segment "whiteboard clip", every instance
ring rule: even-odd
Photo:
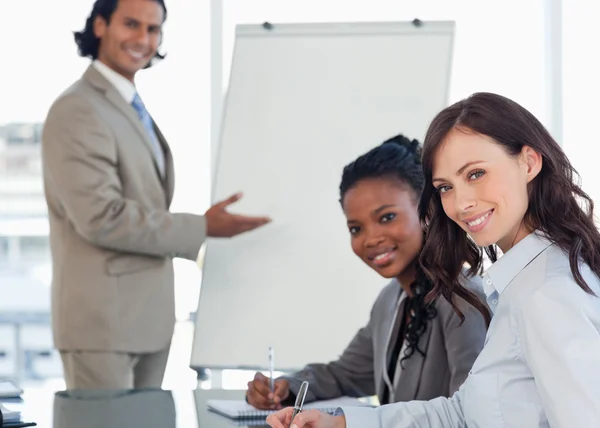
[[[262,25],[263,28],[267,30],[271,30],[273,29],[273,25],[270,23],[265,21]]]

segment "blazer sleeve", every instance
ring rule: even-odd
[[[487,331],[484,319],[480,312],[461,298],[457,298],[457,302],[465,317],[464,324],[460,325],[460,319],[451,306],[444,298],[439,298],[438,305],[440,312],[440,321],[443,329],[450,373],[450,394],[454,394],[465,381],[476,359],[483,348]],[[465,287],[477,293],[481,300],[481,295],[477,292],[478,283],[476,279],[464,279]]]
[[[297,394],[303,381],[307,381],[311,384],[306,397],[307,401],[323,400],[344,396],[358,397],[371,396],[375,394],[373,333],[380,318],[379,311],[379,306],[385,291],[385,288],[376,301],[371,311],[370,318],[366,326],[360,329],[337,360],[324,364],[309,364],[303,370],[288,376],[283,376],[290,382],[290,391],[293,395]]]
[[[124,197],[118,170],[117,152],[111,129],[100,119],[89,101],[75,94],[69,94],[59,99],[51,108],[44,126],[42,145],[42,156],[45,181],[57,196],[76,232],[85,240],[95,246],[111,250],[159,256],[180,257],[195,261],[206,235],[205,217],[199,215],[170,213],[167,209],[151,209],[142,206],[134,200]]]

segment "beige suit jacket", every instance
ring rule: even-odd
[[[52,292],[52,323],[55,346],[62,351],[76,350],[141,353],[158,351],[169,345],[174,330],[174,283],[172,258],[176,256],[195,261],[206,234],[205,217],[191,214],[174,214],[169,211],[174,189],[173,159],[165,138],[156,126],[156,132],[165,154],[166,171],[164,180],[159,175],[149,138],[136,112],[98,71],[90,65],[81,79],[64,92],[51,106],[44,127],[42,142],[43,173],[46,199],[49,211],[50,239],[53,267]]]

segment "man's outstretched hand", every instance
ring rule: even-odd
[[[253,230],[270,222],[272,220],[267,217],[259,217],[240,215],[229,213],[226,209],[228,206],[236,202],[242,197],[242,193],[237,193],[222,201],[217,203],[207,210],[205,214],[207,233],[208,237],[232,237],[245,232]]]

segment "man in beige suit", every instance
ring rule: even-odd
[[[240,216],[228,213],[226,207],[241,197],[236,195],[210,208],[204,216],[169,212],[174,189],[173,160],[167,142],[145,108],[134,84],[134,75],[157,57],[166,11],[164,0],[97,0],[84,30],[75,34],[80,54],[92,58],[93,62],[81,78],[62,94],[51,106],[44,127],[42,150],[45,191],[49,212],[51,246],[53,263],[52,320],[55,345],[61,354],[68,389],[109,389],[161,387],[175,322],[174,305],[173,257],[196,260],[205,236],[230,237],[266,224],[269,218]]]

